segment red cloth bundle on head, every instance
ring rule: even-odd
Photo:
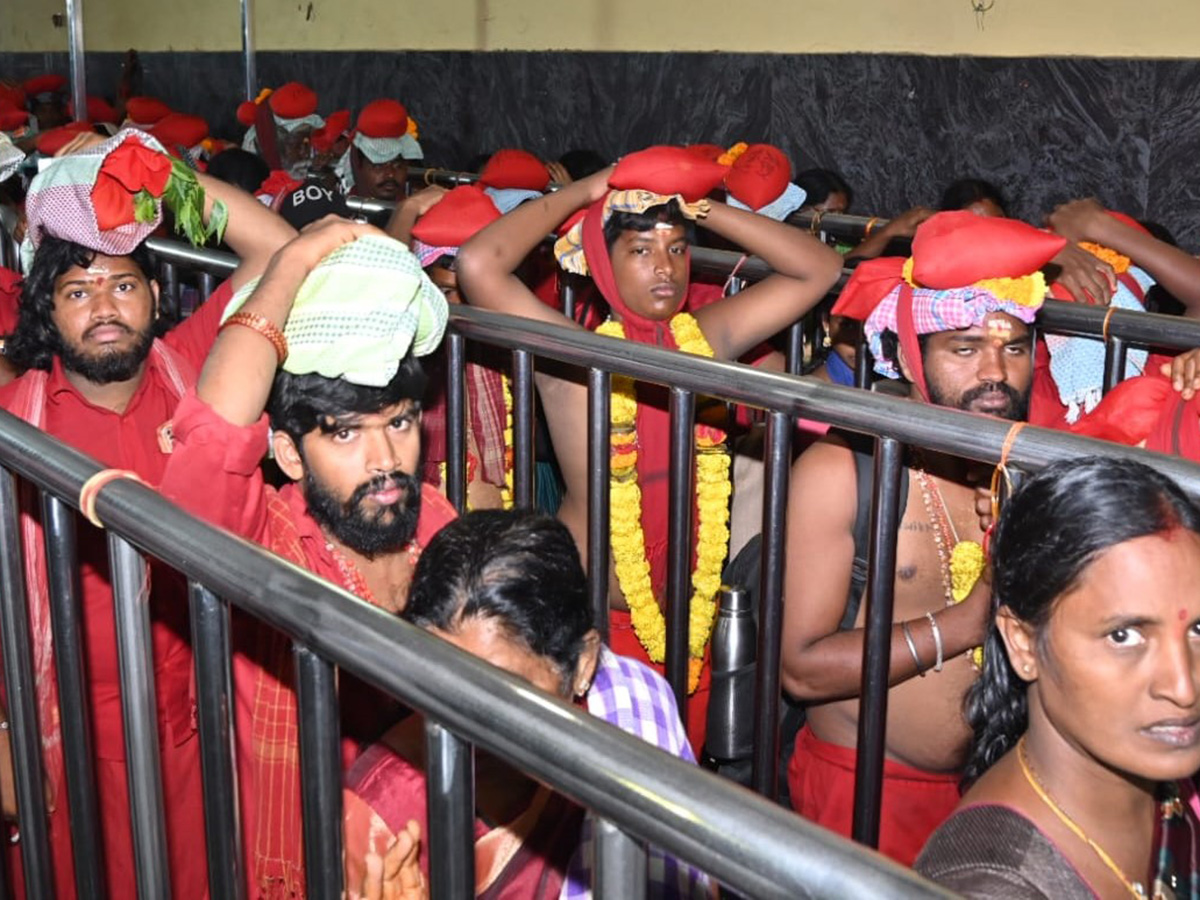
[[[397,101],[387,98],[383,98],[370,102],[359,114],[356,124],[356,131],[373,138],[401,138],[408,132],[408,115],[406,107]]]
[[[734,162],[723,179],[728,193],[753,210],[763,208],[780,197],[790,184],[792,173],[791,163],[782,151],[770,144],[752,144]]]
[[[716,144],[702,143],[686,145],[684,149],[700,158],[710,162],[717,162],[719,158],[725,153],[725,148]]]
[[[686,202],[695,202],[705,197],[721,184],[728,170],[726,166],[706,160],[682,147],[670,146],[656,146],[624,156],[617,164],[609,179],[609,187],[618,190],[645,190],[664,195],[680,194]]]
[[[487,225],[500,218],[500,213],[491,198],[477,185],[462,185],[451,190],[417,221],[412,230],[412,236],[424,244],[439,248],[458,248]]]
[[[36,151],[46,156],[53,156],[80,133],[91,133],[93,130],[90,124],[85,122],[72,122],[59,127],[39,133],[35,142]]]
[[[913,281],[921,287],[939,290],[965,287],[986,279],[1022,276],[1038,270],[1065,246],[1064,238],[1012,219],[979,216],[968,210],[941,212],[924,222],[917,230],[912,243]]]
[[[34,97],[45,94],[64,93],[67,87],[67,81],[64,76],[51,73],[47,73],[28,79],[22,83],[22,88],[27,96]]]
[[[862,261],[854,270],[853,274],[842,290],[831,311],[831,315],[847,317],[864,323],[884,298],[902,282],[905,259],[900,257],[879,257]]]
[[[541,192],[545,190],[550,180],[549,172],[544,163],[531,153],[518,149],[502,149],[493,154],[486,163],[479,177],[479,183],[489,187],[500,189],[521,189]]]
[[[340,138],[346,135],[349,129],[351,118],[351,112],[347,108],[333,112],[325,118],[325,124],[314,131],[311,137],[311,145],[317,152],[324,153],[329,152]],[[251,119],[247,125],[253,124],[253,108],[250,112]],[[241,117],[241,110],[239,106],[239,120]]]
[[[0,131],[14,131],[25,125],[28,120],[28,114],[24,109],[14,105],[0,96]]]
[[[299,119],[315,114],[318,103],[317,94],[310,88],[298,82],[289,82],[272,92],[268,100],[271,109],[276,116],[281,119]]]
[[[149,129],[149,133],[161,142],[172,155],[179,156],[175,149],[180,146],[189,149],[198,145],[208,137],[209,131],[208,123],[202,117],[181,113],[171,113]]]
[[[247,101],[241,102],[237,108],[236,116],[240,124],[247,128],[252,127],[255,123],[257,112],[257,104],[253,101]]]
[[[157,98],[148,96],[130,97],[126,102],[125,108],[128,120],[142,126],[147,126],[155,124],[172,112],[169,106]]]
[[[119,124],[119,116],[116,109],[101,97],[88,95],[86,104],[87,120],[93,123]],[[71,99],[67,107],[69,115],[75,116],[74,103]]]

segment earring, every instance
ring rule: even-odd
[[[832,347],[832,342],[830,337],[827,332],[822,339],[822,346],[824,349],[828,349]]]
[[[1029,663],[1025,663],[1022,668],[1024,673],[1028,674],[1032,671],[1032,667]]]
[[[584,682],[576,692],[576,696],[582,697],[586,695],[590,689],[591,684],[589,680],[588,682]]]

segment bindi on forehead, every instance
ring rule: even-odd
[[[999,343],[1007,343],[1013,339],[1015,329],[1013,323],[1009,319],[996,316],[991,316],[985,322],[988,337]]]

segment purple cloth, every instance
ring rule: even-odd
[[[679,717],[673,693],[665,680],[648,666],[602,647],[594,679],[587,696],[587,706],[589,713],[677,757],[694,764],[695,759]],[[711,896],[708,877],[702,872],[652,846],[647,848],[648,898],[698,898]],[[580,845],[571,861],[561,896],[567,900],[590,898],[592,881],[594,816],[589,812],[582,825]]]

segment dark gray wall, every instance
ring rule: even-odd
[[[779,55],[694,53],[466,52],[259,53],[259,81],[267,86],[300,79],[318,89],[323,113],[388,95],[404,100],[420,124],[429,163],[460,167],[477,154],[516,145],[549,157],[575,147],[590,147],[610,156],[655,143],[769,141],[789,152],[797,169],[817,165],[839,169],[856,189],[854,212],[893,214],[915,203],[935,204],[946,182],[967,175],[992,179],[1009,194],[1014,215],[1036,222],[1061,200],[1089,194],[1138,218],[1160,220],[1191,250],[1200,247],[1195,159],[1200,159],[1200,61],[1063,58],[1007,59],[889,55]],[[241,84],[241,57],[235,53],[145,53],[145,89],[181,109],[205,115],[218,133],[240,135],[233,115]],[[122,55],[96,52],[87,58],[90,91],[112,95]],[[13,75],[66,67],[65,55],[14,54],[4,64]]]

